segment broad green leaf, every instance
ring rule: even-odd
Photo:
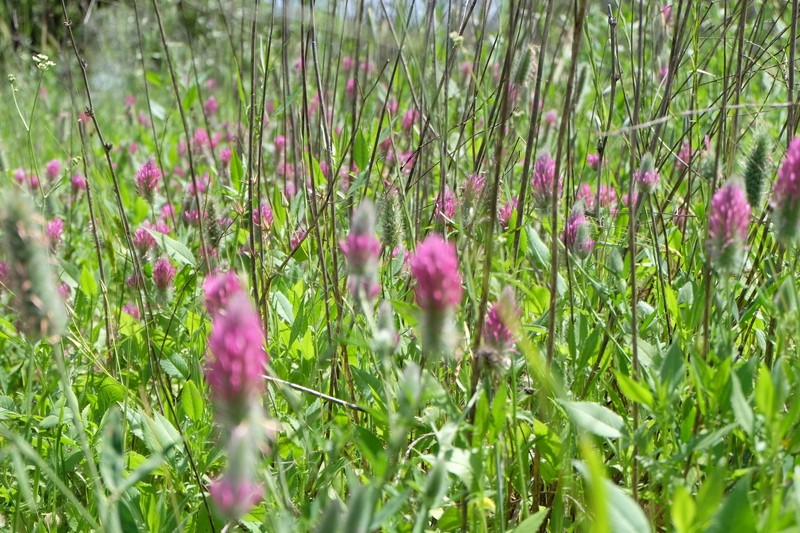
[[[90,298],[94,298],[97,294],[98,290],[97,283],[93,275],[85,265],[81,268],[80,281],[80,287],[83,292]]]
[[[198,388],[192,380],[188,380],[184,385],[181,395],[181,403],[188,418],[194,422],[199,422],[203,418],[204,404],[203,399],[198,389]]]
[[[652,392],[645,386],[641,383],[635,381],[630,377],[616,370],[614,372],[620,389],[627,398],[633,401],[647,406],[652,409],[654,404]]]
[[[731,375],[731,384],[732,386],[730,399],[735,418],[737,422],[748,435],[752,436],[754,429],[754,415],[751,406],[747,401],[742,391],[742,387],[737,375],[734,371]]]
[[[353,158],[360,172],[366,170],[369,162],[369,154],[367,144],[361,130],[358,130],[354,139],[353,154]]]
[[[530,516],[518,524],[517,527],[512,530],[512,533],[537,533],[547,517],[550,511],[549,507],[540,509],[534,514]]]
[[[196,261],[190,250],[182,243],[173,239],[168,236],[150,228],[145,228],[154,238],[159,245],[165,252],[169,258],[179,263],[188,265],[192,267],[196,267]]]
[[[598,404],[589,402],[574,402],[562,401],[561,403],[564,407],[575,425],[582,430],[597,436],[608,438],[618,438],[622,436],[625,426],[622,417],[610,410]]]
[[[686,533],[690,532],[696,515],[696,505],[692,497],[683,485],[679,485],[673,494],[671,510],[670,509],[673,526],[678,533]]]

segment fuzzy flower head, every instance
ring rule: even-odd
[[[513,291],[510,287],[506,287],[501,294],[499,299],[491,306],[487,314],[483,330],[483,339],[485,343],[497,350],[502,351],[506,351],[513,347],[516,340],[510,326],[515,316],[519,316],[519,310],[516,306]]]
[[[59,176],[61,169],[61,164],[57,159],[53,159],[47,163],[46,168],[46,177],[50,180],[52,180]]]
[[[216,507],[224,516],[230,519],[235,520],[239,518],[248,512],[256,505],[260,502],[263,497],[263,488],[261,485],[248,480],[235,480],[222,477],[213,481],[209,488],[210,496]]]
[[[70,179],[72,190],[75,193],[86,190],[87,188],[87,181],[85,177],[79,174],[75,174]]]
[[[573,209],[573,210],[561,235],[561,239],[567,249],[580,259],[586,259],[591,253],[595,244],[591,236],[591,229],[590,224],[586,218],[582,208]]]
[[[262,203],[258,210],[254,210],[252,217],[254,225],[259,226],[266,231],[271,227],[274,219],[273,217],[273,213],[268,203]]]
[[[785,157],[778,172],[777,180],[774,187],[772,199],[773,215],[773,221],[779,241],[786,245],[796,242],[800,236],[800,137],[795,137],[790,143]]]
[[[64,223],[62,219],[57,217],[47,223],[45,230],[47,236],[49,240],[51,247],[54,248],[60,243],[63,234],[64,228]]]
[[[688,140],[683,142],[681,148],[678,153],[676,165],[678,169],[683,169],[688,168],[690,162],[692,158],[692,151]]]
[[[204,300],[206,308],[212,315],[219,313],[222,309],[226,307],[231,296],[236,293],[243,291],[238,277],[232,272],[222,272],[208,275],[205,279],[203,285]]]
[[[375,234],[375,211],[371,201],[365,200],[353,214],[351,230],[347,238],[340,243],[341,250],[347,261],[348,269],[348,287],[356,298],[364,296],[371,302],[376,298],[380,290],[380,286],[378,282],[378,263],[381,251],[381,246]]]
[[[717,191],[712,198],[709,219],[709,232],[707,244],[708,255],[712,263],[719,271],[729,273],[738,271],[742,267],[750,217],[751,209],[746,199],[746,195],[742,188],[732,182],[728,183]]]
[[[589,167],[594,170],[598,170],[597,169],[600,163],[600,158],[599,154],[595,153],[591,153],[586,155],[586,162]]]
[[[472,206],[478,203],[482,197],[485,189],[485,177],[480,174],[470,174],[467,178],[463,188],[462,196],[465,204],[471,206]]]
[[[153,267],[152,272],[153,279],[156,286],[162,292],[166,291],[171,285],[176,273],[176,269],[169,259],[162,257],[157,260]]]
[[[510,201],[506,202],[498,211],[497,216],[499,222],[502,228],[507,228],[511,220],[514,210],[516,210],[518,206],[518,197],[513,197]]]
[[[445,223],[454,219],[456,207],[456,198],[454,193],[449,187],[445,187],[444,193],[438,196],[435,202],[434,211],[434,215],[437,220],[442,223]]]
[[[654,160],[652,155],[648,153],[643,157],[641,167],[634,174],[634,179],[641,191],[645,194],[649,194],[655,191],[659,183],[660,179],[658,172],[654,167]]]
[[[531,182],[532,194],[537,205],[541,208],[545,208],[551,205],[553,198],[553,186],[556,179],[555,170],[555,161],[550,157],[549,153],[543,152],[534,164],[533,175]],[[558,176],[557,191],[560,198],[563,188],[563,179]]]
[[[135,176],[137,192],[144,198],[150,201],[161,177],[161,172],[157,166],[153,159],[149,159],[137,172]]]
[[[217,312],[214,316],[208,342],[211,358],[206,367],[206,377],[212,397],[219,405],[221,414],[231,420],[240,419],[246,411],[250,404],[264,389],[263,371],[269,359],[264,347],[265,339],[259,315],[250,300],[243,291],[239,291],[230,295],[226,305]]]
[[[417,304],[424,310],[434,310],[439,311],[457,306],[461,300],[463,292],[461,275],[458,270],[458,261],[455,245],[432,233],[418,246],[416,251],[410,259],[410,266],[411,272],[416,281],[415,296]]]

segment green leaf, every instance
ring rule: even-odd
[[[732,387],[730,400],[736,421],[748,435],[752,436],[754,429],[754,415],[751,407],[743,394],[741,384],[736,373],[731,373],[731,383]]]
[[[189,379],[190,375],[189,365],[185,358],[179,353],[175,352],[160,360],[160,364],[165,373],[167,373],[170,377],[179,378],[185,380]]]
[[[243,165],[236,150],[232,150],[230,168],[231,182],[233,189],[237,191],[241,195],[242,193],[241,186],[243,174]]]
[[[194,422],[199,422],[203,418],[204,404],[203,399],[198,389],[198,388],[192,380],[188,380],[184,385],[181,395],[181,403],[188,418]]]
[[[654,404],[652,392],[645,386],[617,370],[614,371],[620,389],[626,397],[633,401],[647,406],[652,409]]]
[[[95,297],[97,295],[98,289],[96,281],[93,274],[89,270],[85,265],[82,268],[80,275],[80,288],[90,299]]]
[[[271,293],[271,298],[272,304],[279,316],[288,324],[292,324],[294,320],[293,308],[287,297],[281,292],[275,291]]]
[[[145,228],[154,238],[159,245],[165,252],[169,258],[179,263],[188,265],[192,267],[196,267],[196,261],[192,253],[184,244],[169,237],[155,230],[149,228]]]
[[[651,531],[650,524],[647,518],[639,505],[630,496],[609,480],[605,479],[603,480],[608,498],[608,514],[611,530],[615,533],[647,533]]]
[[[707,533],[725,533],[733,531],[750,532],[756,531],[756,523],[752,508],[748,496],[748,489],[750,482],[750,475],[746,475],[739,480],[725,499],[722,505],[714,516],[711,525],[707,530]]]
[[[678,533],[687,533],[691,530],[696,514],[696,506],[694,500],[687,490],[683,485],[679,485],[674,492],[672,505],[670,509],[673,525]]]
[[[563,405],[575,425],[579,428],[594,435],[607,438],[618,438],[623,435],[624,425],[624,420],[619,415],[608,409],[598,404],[589,402],[575,402],[561,401],[560,403]]]
[[[369,157],[367,145],[361,130],[358,130],[354,139],[353,154],[353,159],[360,171],[366,170],[369,161]]]
[[[547,517],[550,511],[550,508],[542,508],[535,513],[524,520],[512,530],[512,533],[537,533]]]
[[[756,387],[755,394],[756,404],[762,414],[769,420],[773,417],[775,409],[775,389],[771,374],[765,366],[759,367],[759,376]]]

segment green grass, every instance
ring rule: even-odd
[[[0,111],[0,164],[5,275],[0,291],[0,529],[27,531],[540,531],[792,531],[800,528],[796,480],[799,457],[797,247],[776,237],[773,185],[797,125],[793,7],[790,2],[675,2],[669,22],[652,2],[626,2],[610,11],[596,2],[488,2],[421,5],[329,2],[316,8],[214,1],[141,1],[70,7],[69,29],[57,2],[45,13],[31,1],[0,9],[2,42],[0,54],[5,74]],[[232,463],[230,431],[205,377],[212,318],[203,305],[203,281],[216,269],[237,271],[263,321],[269,362],[261,404],[268,419],[244,422],[266,438],[252,446],[247,475],[263,486],[265,496],[249,513],[230,519],[216,509],[208,488]],[[456,246],[465,295],[453,313],[452,353],[436,354],[422,341],[426,318],[414,299],[416,283],[404,258],[430,233],[443,235]],[[730,180],[743,184],[763,193],[750,218],[742,268],[724,275],[707,251],[712,196]],[[365,198],[376,203],[381,250],[378,300],[363,302],[347,289],[348,266],[340,245],[350,231],[352,214]],[[485,369],[484,320],[505,287],[512,287],[519,313],[501,317],[516,337],[508,369]],[[536,206],[530,183],[535,163],[544,151],[553,156],[564,190],[556,206]],[[565,248],[560,237],[575,206],[585,209],[595,247],[585,260]],[[661,178],[654,194],[640,193],[636,211],[622,200],[648,152]],[[166,204],[169,233],[144,255],[134,245],[137,230],[159,219]],[[34,333],[53,316],[59,284],[67,286],[68,325],[48,339]],[[151,157],[164,174],[151,200],[137,195],[135,173]],[[157,258],[167,256],[178,271],[167,293],[157,290],[151,272]],[[578,201],[580,186],[614,188],[599,210]],[[57,247],[48,245],[40,227],[58,216],[66,227]],[[435,216],[436,199],[447,188],[456,194],[456,209],[444,218]],[[484,176],[484,194],[470,202],[463,187],[473,173]],[[263,203],[275,217],[267,228],[252,220]],[[15,169],[40,178],[39,189],[15,181]],[[499,222],[498,211],[515,197],[519,201],[506,225]],[[183,217],[199,204],[210,214],[200,225]],[[70,188],[73,174],[86,175],[90,194]],[[685,142],[692,148],[688,168],[677,159]],[[40,68],[32,58],[41,52],[55,64]],[[62,168],[46,178],[46,164],[56,158]],[[586,156],[601,152],[602,164],[593,169]],[[33,206],[14,215],[20,196]],[[202,129],[215,144],[193,141]],[[41,307],[30,293],[55,302]],[[128,283],[140,269],[143,284]],[[209,96],[220,108],[208,113]]]

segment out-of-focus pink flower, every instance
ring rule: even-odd
[[[399,105],[396,99],[391,99],[387,102],[386,107],[386,111],[391,115],[396,115],[398,110]]]
[[[62,283],[58,286],[57,291],[62,300],[66,301],[70,295],[71,293],[71,288],[68,284],[64,283]]]
[[[194,150],[199,151],[208,146],[210,146],[210,137],[208,131],[203,128],[198,128],[195,132],[192,139],[192,146]]]
[[[48,180],[52,180],[59,176],[61,172],[61,164],[57,159],[53,159],[48,162],[46,166],[46,176]]]
[[[244,479],[236,481],[223,477],[214,480],[209,488],[209,492],[212,500],[219,511],[226,517],[230,519],[235,520],[244,515],[260,502],[263,497],[263,487],[259,484]]]
[[[673,8],[671,4],[665,4],[661,9],[661,13],[663,21],[665,25],[669,25],[671,23],[672,15]]]
[[[212,95],[207,98],[203,105],[204,110],[206,114],[210,116],[216,114],[219,108],[219,105],[215,97]]]
[[[497,214],[498,220],[502,228],[507,228],[509,224],[514,211],[518,206],[518,197],[514,197],[509,201],[508,201],[499,209]]]
[[[439,195],[435,201],[434,214],[435,218],[441,222],[445,223],[454,219],[456,207],[456,199],[454,194],[449,187],[445,187],[444,193]]]
[[[276,152],[283,152],[285,148],[286,144],[286,137],[282,135],[277,135],[274,140],[274,144]]]
[[[353,77],[347,80],[345,87],[345,93],[348,99],[354,99],[356,92],[356,81]]]
[[[774,223],[778,239],[786,245],[797,241],[800,234],[800,137],[795,137],[790,143],[785,157],[778,171],[778,176],[775,184],[771,202],[773,209]]]
[[[687,168],[692,158],[692,152],[689,141],[684,141],[679,152],[677,158],[676,165],[678,169],[683,169]]]
[[[205,279],[203,285],[204,300],[206,308],[210,314],[214,315],[227,306],[231,295],[243,291],[238,276],[233,272],[218,272],[208,275]]]
[[[299,230],[293,234],[290,239],[290,245],[292,250],[297,249],[301,245],[304,240],[306,236],[307,232],[303,230]]]
[[[79,174],[76,174],[72,176],[70,181],[73,192],[83,191],[87,189],[87,183],[86,178]]]
[[[375,215],[374,208],[371,202],[365,200],[353,214],[350,233],[346,239],[340,242],[340,246],[348,267],[348,287],[355,298],[364,297],[371,302],[376,298],[380,290],[378,282],[378,263],[381,251],[381,246],[375,234]]]
[[[129,108],[133,107],[135,104],[135,98],[133,95],[129,95],[124,98],[124,105]]]
[[[229,147],[225,147],[220,153],[220,160],[222,164],[226,167],[229,165],[232,158],[232,149]]]
[[[554,110],[550,110],[545,114],[544,119],[547,124],[551,126],[555,126],[557,122],[558,116],[556,111]]]
[[[227,409],[237,410],[259,395],[264,389],[263,369],[269,360],[264,346],[265,340],[260,318],[249,298],[241,290],[230,294],[226,305],[214,314],[208,342],[209,349],[213,357],[206,367],[206,377],[212,398]]]
[[[14,175],[14,179],[17,183],[21,184],[25,183],[27,179],[27,175],[24,169],[19,168],[14,171],[13,177]]]
[[[595,153],[591,153],[587,155],[586,159],[587,165],[591,168],[595,170],[597,170],[598,166],[600,162],[600,158],[599,154]]]
[[[122,306],[122,311],[137,320],[141,319],[139,308],[133,302],[128,302]]]
[[[32,174],[32,175],[28,176],[28,182],[29,188],[33,191],[38,190],[40,186],[40,182],[38,176]]]
[[[355,63],[352,57],[348,56],[344,56],[342,59],[342,65],[343,69],[345,72],[349,72],[353,70],[354,64]]]
[[[403,117],[402,122],[402,128],[407,131],[411,129],[416,121],[420,118],[420,112],[417,110],[412,108],[407,110]]]
[[[162,292],[167,290],[171,285],[176,273],[176,269],[169,259],[162,257],[157,260],[153,267],[152,272],[153,280],[157,288]]]
[[[46,228],[46,234],[49,240],[51,247],[54,248],[60,243],[63,234],[64,228],[64,221],[60,218],[57,217],[47,223]]]

